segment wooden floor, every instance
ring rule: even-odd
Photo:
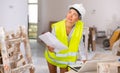
[[[43,45],[39,43],[36,42],[38,41],[31,39],[30,40],[30,44],[32,52],[32,56],[33,62],[35,66],[35,73],[49,73],[48,67],[47,66],[46,61],[44,57],[44,53],[45,49]],[[100,38],[97,42],[96,47],[97,48],[96,51],[98,51],[102,52],[106,51],[106,52],[110,50],[105,50],[102,44],[102,40]],[[99,42],[99,40],[100,40],[100,41]],[[58,73],[59,73],[59,72],[58,71]]]

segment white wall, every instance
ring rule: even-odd
[[[87,12],[86,11],[86,15],[83,20],[85,22],[85,26],[94,26],[92,25],[96,26],[99,31],[104,30],[110,29],[114,30],[117,26],[115,25],[120,25],[120,19],[119,21],[120,17],[120,0],[80,0],[82,1],[78,0],[39,0],[39,14],[38,18],[39,16],[38,29],[38,35],[48,30],[49,22],[50,21],[56,21],[60,20],[64,18],[68,8],[67,7],[72,4],[77,3],[83,3],[85,8],[86,8]]]
[[[98,30],[103,30],[107,31],[109,29],[113,30],[117,28],[117,26],[120,26],[120,6],[119,2],[120,4],[120,0],[88,0],[90,1],[83,0],[82,3],[84,3],[85,6],[87,11],[86,15],[84,20],[87,26],[91,26],[95,25],[96,26]]]
[[[0,26],[2,26],[7,30],[11,30],[15,29],[20,25],[25,25],[27,28],[28,23],[27,25],[28,22],[27,17],[28,12],[27,14],[28,10],[27,5],[27,0],[0,0]]]
[[[62,19],[65,18],[66,13],[68,9],[68,5],[70,5],[72,3],[77,3],[75,2],[80,0],[39,0],[39,10],[38,14],[39,12],[38,21],[39,19],[38,24],[38,35],[42,33],[43,32],[44,32],[48,31],[49,27],[49,22],[52,21],[57,21]]]

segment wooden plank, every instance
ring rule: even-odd
[[[16,63],[17,67],[23,65],[23,64],[25,61],[25,59],[23,58],[21,59],[19,59]]]
[[[2,58],[3,63],[4,73],[11,73],[11,69],[10,64],[8,57],[6,45],[5,39],[5,35],[4,28],[1,27],[0,30],[0,38],[1,36],[0,41],[1,39],[0,43],[1,47],[0,45]]]

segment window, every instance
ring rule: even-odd
[[[29,38],[36,38],[37,36],[37,31],[38,17],[38,0],[28,0],[28,14],[29,22],[28,20],[29,25],[28,23],[29,32],[28,30],[29,34]]]

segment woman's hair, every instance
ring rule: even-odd
[[[77,12],[80,19],[81,21],[82,17],[78,10],[72,7],[69,9],[73,9]]]

